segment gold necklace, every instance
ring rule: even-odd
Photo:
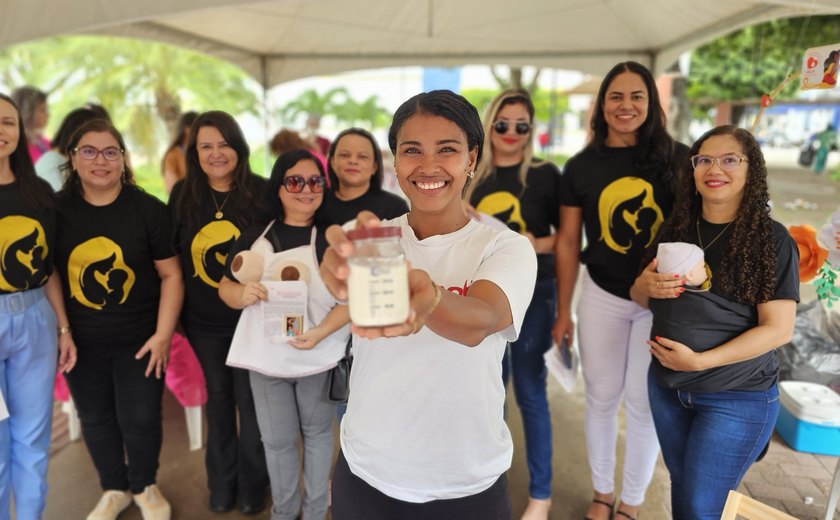
[[[700,216],[697,217],[696,224],[696,231],[699,244],[702,250],[704,251],[717,241],[730,226],[734,221],[734,220],[727,223],[723,230],[714,237],[708,244],[704,246],[702,240],[700,233],[699,224]]]
[[[214,191],[211,187],[211,196],[213,201],[216,208],[215,219],[222,219],[224,215],[222,210],[229,198],[232,192],[232,189],[228,191],[227,195],[220,206],[216,200]]]

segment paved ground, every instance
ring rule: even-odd
[[[770,451],[765,459],[752,467],[744,479],[741,491],[804,520],[821,520],[832,475],[838,458],[794,452],[779,437],[774,437]],[[592,495],[583,436],[583,388],[580,382],[573,394],[566,394],[552,381],[549,386],[554,432],[554,468],[552,520],[581,519]],[[173,504],[173,519],[193,519],[216,518],[206,510],[207,495],[204,480],[203,451],[189,452],[183,412],[168,392],[164,401],[164,421],[165,439],[159,475],[160,487]],[[817,176],[795,165],[797,152],[793,150],[770,150],[766,153],[770,164],[770,182],[776,217],[786,224],[810,223],[818,227],[838,205],[838,184]],[[56,453],[52,456],[49,475],[50,491],[45,520],[82,519],[96,502],[100,493],[96,476],[83,442],[67,443],[66,422],[62,414],[58,414],[54,427],[54,446]],[[660,460],[640,516],[643,520],[665,520],[670,518],[669,480],[667,472]],[[527,502],[527,471],[522,450],[517,448],[509,475],[515,514],[521,513]],[[508,406],[515,446],[522,447],[521,421],[512,401]],[[797,199],[817,204],[817,209],[786,209],[786,204],[793,204]],[[124,520],[140,519],[139,511],[131,506],[119,519]],[[249,518],[232,512],[217,517],[269,519],[268,511]],[[619,456],[624,451],[619,441]],[[806,286],[802,298],[808,298]],[[840,520],[840,512],[833,517]]]

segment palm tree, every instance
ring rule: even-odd
[[[297,97],[288,102],[284,107],[275,112],[285,125],[291,124],[302,115],[306,116],[307,121],[313,120],[319,120],[322,116],[336,114],[339,107],[345,103],[349,98],[349,94],[346,88],[342,87],[335,87],[321,94],[316,90],[312,88],[305,90]]]
[[[335,112],[336,119],[341,123],[345,123],[349,126],[364,126],[371,130],[384,127],[388,125],[392,116],[391,112],[379,105],[379,98],[375,94],[360,103],[349,97],[343,105],[336,107]]]
[[[49,126],[56,127],[61,116],[70,110],[91,101],[99,102],[108,109],[117,127],[127,135],[139,152],[156,161],[161,148],[169,139],[170,131],[184,108],[200,110],[219,109],[235,114],[257,113],[260,105],[260,86],[242,70],[226,62],[192,51],[163,44],[122,38],[85,36],[52,38],[14,47],[0,51],[0,80],[9,87],[25,84],[34,85],[50,93],[51,113],[60,115]]]

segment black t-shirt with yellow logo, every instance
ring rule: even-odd
[[[529,232],[538,238],[550,235],[559,226],[560,182],[560,172],[553,163],[544,162],[530,168],[526,175],[526,186],[524,190],[519,177],[519,165],[498,168],[479,185],[474,190],[470,197],[470,203],[478,211],[492,216],[502,221],[512,230],[519,233]],[[539,254],[537,280],[550,280],[555,278],[554,254]]]
[[[77,345],[107,348],[117,346],[129,348],[139,347],[155,332],[160,296],[160,280],[153,261],[171,258],[175,254],[171,244],[171,222],[168,210],[161,201],[134,186],[124,186],[115,201],[105,206],[95,206],[88,203],[75,191],[62,191],[58,198],[58,226],[55,257],[57,268],[61,274],[67,312]]]
[[[5,294],[24,291],[40,287],[44,285],[52,271],[53,249],[55,234],[55,211],[51,209],[33,207],[24,199],[17,181],[10,184],[0,186],[0,294]],[[38,178],[38,182],[46,183]]]
[[[669,215],[673,206],[673,195],[660,180],[659,173],[636,165],[636,147],[606,148],[602,151],[590,146],[571,158],[565,166],[561,181],[561,205],[581,207],[586,241],[581,258],[594,282],[604,290],[618,297],[629,300],[629,290],[638,274],[642,257],[646,248],[651,245],[660,225]],[[678,143],[676,153],[687,156],[687,147]]]
[[[198,215],[198,224],[194,226],[186,219],[174,223],[174,244],[180,258],[185,284],[185,299],[181,317],[182,323],[188,334],[213,337],[232,337],[241,311],[232,309],[222,302],[218,294],[218,289],[231,248],[241,234],[243,226],[232,212],[224,210],[222,219],[215,218],[217,208],[209,196],[204,199]],[[256,197],[263,197],[267,189],[267,180],[254,175],[252,179]],[[174,221],[174,207],[184,183],[179,181],[174,187],[169,199]],[[236,192],[214,192],[216,203],[222,205],[229,195],[235,198]],[[267,217],[256,213],[254,208],[251,222],[268,222]],[[226,208],[233,206],[232,200],[227,200]]]

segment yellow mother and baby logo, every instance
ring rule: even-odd
[[[38,221],[24,216],[14,215],[0,219],[0,290],[7,292],[13,292],[26,290],[43,285],[48,277],[46,270],[46,260],[49,253],[44,229]]]
[[[99,236],[88,240],[73,248],[68,261],[68,283],[71,297],[85,306],[98,311],[108,306],[120,305],[126,301],[135,282],[135,273],[125,262],[123,251],[118,244],[106,237]]]
[[[218,220],[206,224],[195,236],[191,244],[190,251],[195,271],[193,275],[198,277],[206,284],[214,288],[218,288],[222,277],[227,260],[227,254],[240,234],[239,230],[232,222],[225,220]]]
[[[643,179],[635,177],[623,177],[607,185],[601,193],[598,204],[599,223],[601,230],[601,238],[610,249],[625,255],[634,246],[644,248],[650,246],[664,218],[663,213],[655,201],[653,186]]]

